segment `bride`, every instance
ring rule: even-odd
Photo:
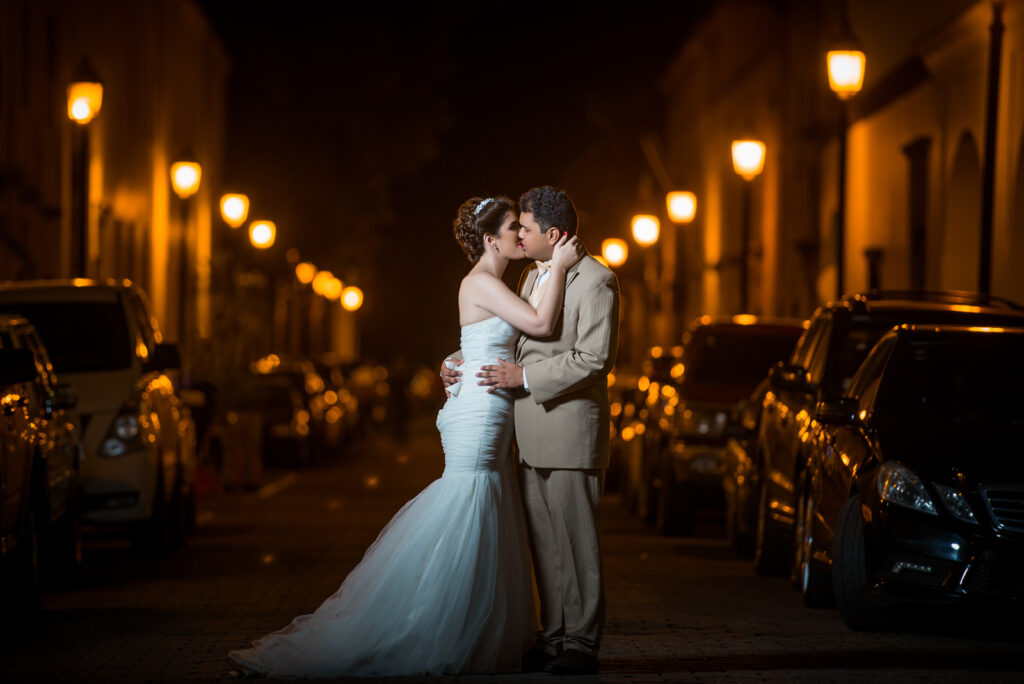
[[[231,652],[228,659],[245,675],[279,677],[402,676],[518,672],[522,656],[533,642],[536,623],[527,537],[511,444],[513,433],[512,396],[469,383],[449,388],[450,396],[436,419],[446,459],[443,475],[405,505],[391,520],[339,588],[311,614],[297,617],[288,626],[254,641],[251,648]],[[461,283],[459,301],[464,376],[498,358],[512,359],[519,331],[532,336],[551,335],[562,307],[566,271],[582,257],[582,245],[563,236],[554,250],[548,283],[536,310],[500,280],[509,260],[523,258],[514,204],[506,197],[472,198],[461,205],[454,223],[454,236],[474,265]]]

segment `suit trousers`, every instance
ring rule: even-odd
[[[605,603],[600,542],[600,503],[604,482],[605,469],[579,469],[535,468],[521,462],[520,473],[522,490],[540,602],[541,630],[538,635],[538,645],[550,654],[561,654],[567,649],[574,649],[596,656],[605,619]]]

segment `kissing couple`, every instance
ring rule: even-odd
[[[505,196],[469,199],[460,206],[452,231],[472,265],[458,292],[462,348],[441,366],[448,399],[436,418],[446,459],[443,475],[407,503],[391,520],[339,588],[311,614],[297,617],[288,626],[254,641],[251,648],[230,652],[229,659],[242,675],[280,677],[405,676],[546,671],[556,675],[595,674],[605,611],[600,540],[600,503],[609,456],[609,411],[607,376],[616,358],[619,300],[615,274],[586,253],[577,238],[578,214],[567,193],[546,185],[525,192],[516,205]],[[521,279],[518,296],[500,279],[509,261],[526,257],[536,260]],[[539,615],[534,603],[533,577],[540,600]]]

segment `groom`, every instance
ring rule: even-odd
[[[617,345],[619,296],[616,275],[587,254],[566,275],[563,311],[554,333],[543,340],[521,336],[517,344],[515,364],[501,359],[498,365],[481,367],[480,384],[498,388],[520,388],[515,399],[515,429],[519,452],[521,485],[541,606],[541,628],[536,645],[524,658],[523,671],[544,671],[559,675],[592,674],[598,670],[597,656],[605,615],[600,538],[600,503],[609,456],[609,406],[606,378],[614,363]],[[519,287],[520,296],[535,304],[547,281],[547,264],[562,233],[577,234],[578,215],[569,195],[555,187],[546,186],[531,189],[519,198],[520,241],[527,257],[538,261],[525,272]],[[461,372],[442,368],[446,386],[458,380]]]

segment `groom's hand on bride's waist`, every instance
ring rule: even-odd
[[[442,363],[440,374],[445,390],[446,398],[451,396],[448,388],[457,383],[461,382],[462,377],[462,372],[457,369],[457,366],[462,365],[465,361],[461,359],[447,358]]]
[[[484,365],[476,375],[480,380],[478,384],[490,386],[487,391],[491,393],[500,388],[514,388],[523,387],[524,383],[523,376],[523,368],[516,364],[497,358],[498,365]]]

